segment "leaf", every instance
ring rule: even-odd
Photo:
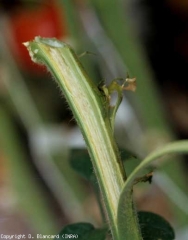
[[[91,231],[84,236],[83,239],[81,237],[80,240],[105,240],[106,238],[107,233],[107,229],[96,229],[92,231]]]
[[[62,231],[61,230],[60,235],[67,234],[78,234],[79,236],[79,237],[84,235],[88,233],[89,232],[94,230],[94,226],[92,224],[88,223],[74,223],[76,224],[71,224],[64,227]]]
[[[138,182],[139,177],[141,181],[146,177],[141,175],[144,169],[155,160],[160,157],[166,154],[175,153],[187,153],[188,151],[188,141],[178,141],[169,144],[164,147],[153,152],[146,157],[134,170],[129,176],[126,181],[120,196],[118,207],[117,220],[118,222],[119,240],[129,239],[140,240],[142,239],[141,234],[139,230],[139,225],[138,220],[133,207],[133,195],[132,197],[133,186],[135,183],[135,179]]]
[[[70,163],[72,168],[81,176],[92,183],[93,186],[96,194],[97,199],[101,212],[103,219],[105,219],[105,215],[103,207],[103,204],[101,200],[101,196],[99,187],[97,179],[93,169],[92,163],[88,152],[86,149],[72,149],[70,153]]]
[[[141,231],[143,239],[146,240],[171,240],[175,239],[175,235],[173,229],[169,223],[162,217],[158,215],[151,212],[146,212],[140,211],[142,212],[138,212],[138,217]]]
[[[120,151],[121,158],[123,162],[124,167],[126,171],[126,175],[129,176],[134,169],[139,165],[141,161],[136,155],[131,152],[121,148]]]
[[[59,238],[55,238],[54,240],[56,240],[60,239],[60,240],[72,235],[76,237],[73,237],[80,240],[105,240],[107,232],[107,229],[95,229],[93,225],[89,223],[74,223],[76,224],[71,224],[64,227],[63,229],[59,234]]]
[[[73,169],[77,172],[84,178],[87,180],[91,180],[93,177],[94,173],[92,163],[90,159],[90,157],[88,151],[85,149],[72,149],[70,155],[70,163]]]

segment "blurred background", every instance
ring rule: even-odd
[[[83,139],[63,96],[52,78],[45,68],[32,63],[23,42],[31,40],[36,36],[49,37],[55,37],[68,43],[73,47],[78,55],[86,51],[95,54],[86,54],[80,59],[92,80],[97,84],[105,80],[108,85],[114,78],[137,77],[137,89],[135,93],[126,92],[116,118],[115,135],[119,146],[132,152],[141,159],[153,150],[175,139],[188,139],[188,131],[188,0],[160,0],[156,1],[142,0],[127,1],[123,0],[27,0],[0,0],[0,234],[57,234],[65,224],[81,221],[93,223],[97,227],[103,226],[104,222],[95,192],[95,186],[72,169],[70,162],[85,156],[85,145]],[[187,156],[173,156],[156,162],[157,169],[151,185],[145,184],[136,187],[135,198],[138,210],[146,210],[160,214],[172,224],[176,231],[176,239],[183,240],[188,239],[188,209],[187,182],[188,160]]]

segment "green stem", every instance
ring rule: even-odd
[[[123,186],[124,181],[126,177],[123,172],[119,154],[116,144],[114,140],[113,133],[107,111],[106,100],[104,96],[93,83],[86,74],[77,57],[73,51],[68,45],[58,41],[55,39],[48,39],[36,37],[34,41],[25,43],[34,62],[45,64],[51,71],[64,94],[73,113],[79,125],[88,147],[89,151],[105,204],[108,217],[114,239],[118,239],[117,224],[117,211],[119,196]]]
[[[118,218],[119,240],[129,239],[133,239],[138,240],[142,239],[141,234],[139,230],[137,217],[135,213],[135,211],[132,205],[132,195],[133,185],[135,184],[135,180],[143,174],[143,170],[150,164],[157,159],[163,156],[163,155],[175,153],[175,154],[179,154],[188,153],[188,140],[183,140],[185,141],[179,141],[171,143],[162,148],[155,151],[148,155],[133,171],[129,176],[126,181],[122,192],[120,196],[118,210],[118,214],[117,216]]]
[[[147,156],[134,170],[130,175],[127,180],[126,183],[126,185],[131,184],[138,175],[139,174],[141,173],[144,168],[145,168],[155,160],[163,156],[163,155],[175,153],[173,154],[187,154],[188,152],[188,140],[182,140],[180,141],[176,141],[168,144],[162,148],[156,150]]]

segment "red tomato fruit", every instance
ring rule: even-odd
[[[63,22],[62,9],[58,10],[53,0],[51,1],[44,1],[44,4],[36,4],[36,6],[31,8],[22,8],[14,12],[10,17],[10,31],[12,39],[12,42],[10,47],[18,63],[22,68],[24,70],[32,72],[42,73],[46,72],[41,68],[43,67],[37,65],[32,62],[29,56],[28,52],[25,47],[22,43],[31,40],[33,40],[35,36],[48,37],[55,37],[59,39],[66,36],[65,22]]]

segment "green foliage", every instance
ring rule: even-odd
[[[138,212],[138,216],[141,233],[144,240],[173,240],[175,239],[175,235],[173,230],[169,223],[163,218],[160,216],[156,214],[150,212],[146,212],[140,211],[142,212]],[[61,232],[59,234],[59,238],[55,238],[54,240],[61,239],[59,240],[63,239],[69,234],[77,235],[79,240],[105,240],[106,238],[107,233],[107,229],[95,229],[93,225],[89,223],[75,223],[77,224],[72,224],[65,226]]]
[[[141,231],[143,239],[146,240],[171,240],[175,239],[175,235],[173,230],[169,223],[163,218],[160,216],[151,212],[138,212],[138,217]]]
[[[107,230],[105,229],[95,229],[93,225],[89,223],[77,223],[75,224],[71,224],[64,227],[63,229],[59,234],[59,238],[55,238],[54,240],[60,239],[60,240],[65,238],[66,236],[66,234],[72,234],[78,237],[75,239],[84,240],[105,240],[106,238]]]
[[[89,155],[88,151],[85,149],[72,149],[70,153],[70,163],[73,169],[81,176],[87,180],[91,181],[93,178],[94,173],[92,163],[90,158]]]
[[[123,162],[124,167],[126,171],[126,175],[129,176],[134,169],[138,166],[141,161],[136,155],[131,152],[124,149],[120,149],[121,158]]]

